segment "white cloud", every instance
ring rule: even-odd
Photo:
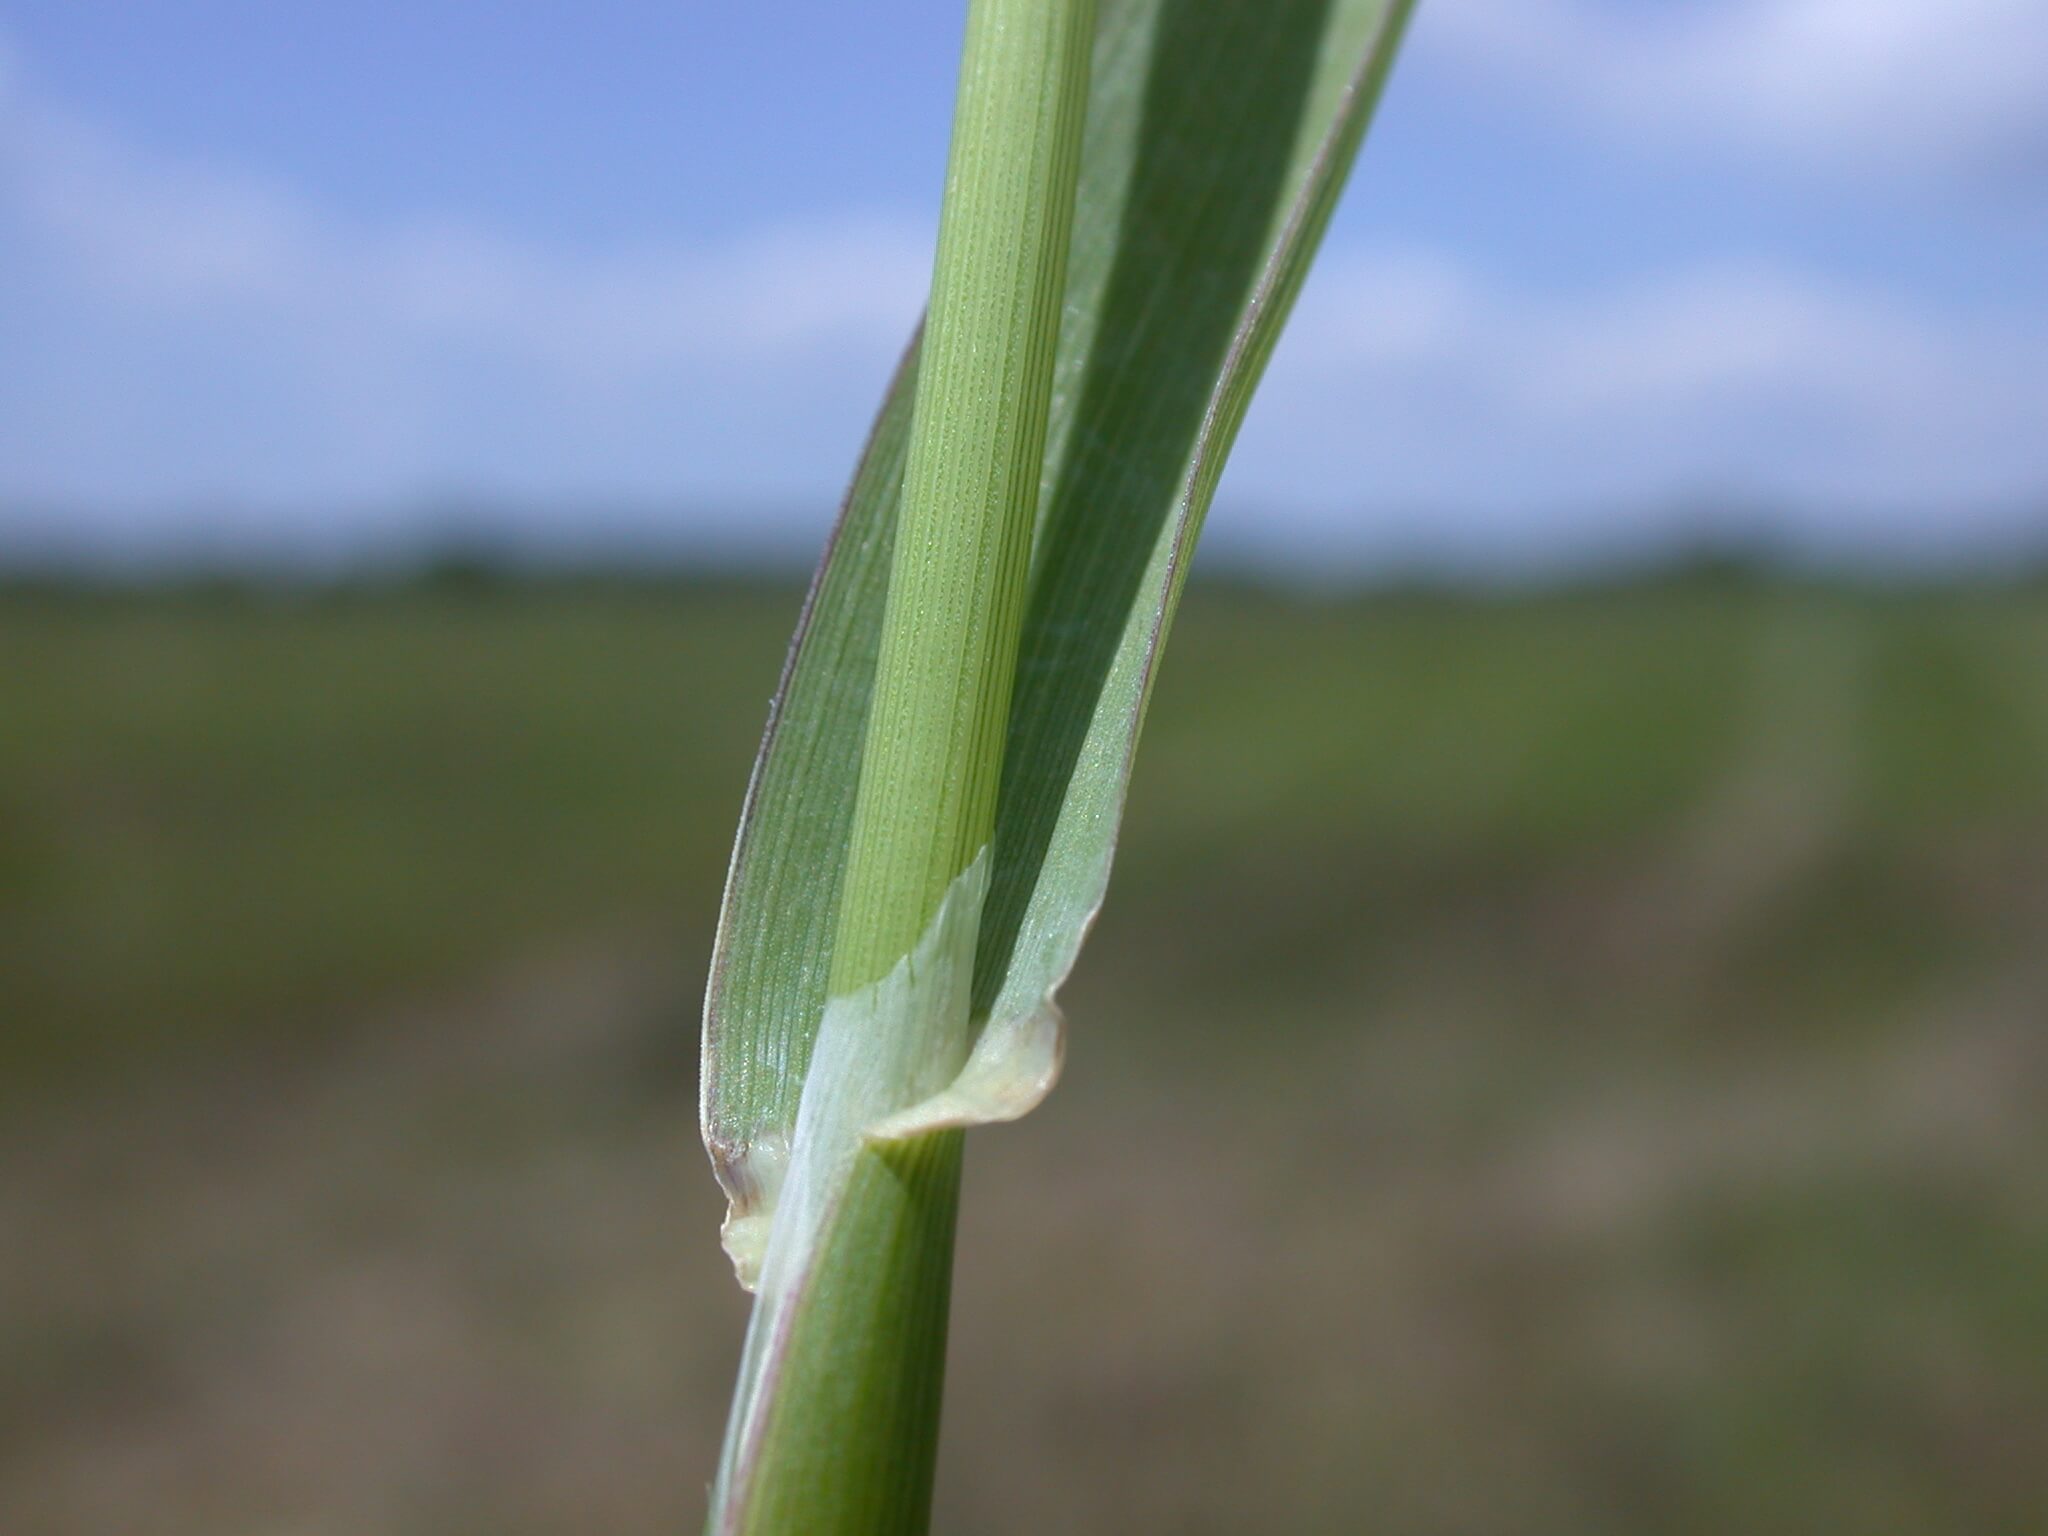
[[[0,206],[49,257],[132,306],[260,312],[305,339],[384,337],[391,346],[478,344],[544,363],[598,373],[790,355],[819,347],[899,345],[922,304],[930,263],[930,232],[898,217],[854,216],[764,231],[701,246],[584,254],[556,251],[461,223],[375,228],[347,226],[289,190],[231,170],[146,151],[33,94],[13,62],[0,53]]]
[[[380,223],[340,218],[298,189],[135,142],[36,90],[0,33],[0,282],[12,299],[10,366],[0,377],[0,534],[37,504],[66,508],[64,538],[89,538],[94,517],[114,528],[250,525],[233,507],[268,508],[280,527],[341,540],[345,523],[377,535],[397,509],[453,496],[542,504],[711,502],[746,535],[749,505],[831,506],[883,381],[924,301],[932,233],[915,219],[875,212],[818,216],[691,243],[580,251],[457,220]],[[734,530],[705,524],[657,532],[722,539]]]
[[[1609,0],[1441,0],[1423,7],[1415,39],[1421,50],[1476,69],[1488,80],[1568,114],[1590,109],[1605,121],[1678,138],[1724,144],[1880,178],[1898,174],[1974,172],[2021,165],[2037,170],[2048,156],[2048,12],[2038,0],[1724,0],[1711,4],[1621,7]]]
[[[1237,497],[1271,507],[1293,501],[1340,510],[1322,523],[1325,537],[1367,553],[1401,540],[1453,546],[1494,537],[1511,521],[1538,538],[1571,540],[1574,531],[1620,544],[1680,533],[1659,520],[1701,515],[1706,502],[1772,504],[1778,531],[1792,538],[1853,535],[1856,518],[1905,544],[1940,545],[1944,533],[1996,535],[2034,508],[2048,483],[2048,393],[2038,360],[2048,353],[2048,315],[1991,311],[1969,319],[1924,311],[1906,297],[1761,263],[1696,265],[1621,285],[1565,293],[1524,289],[1435,252],[1331,252],[1313,276],[1253,414],[1230,483]]]
[[[2048,340],[2048,315],[1992,313],[1973,319],[1926,313],[1899,295],[1760,262],[1694,265],[1625,284],[1563,293],[1520,290],[1438,252],[1330,253],[1313,277],[1285,344],[1285,376],[1299,386],[1453,390],[1496,414],[1539,428],[1660,420],[1699,425],[1721,407],[1762,408],[1799,404],[1866,419],[1873,429],[1898,415],[1938,426],[1981,409],[1987,396],[2010,401],[2014,414],[2032,416],[2045,393],[2037,365]]]

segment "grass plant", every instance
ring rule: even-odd
[[[702,1093],[706,1142],[731,1203],[725,1239],[742,1279],[757,1291],[711,1508],[717,1533],[920,1531],[929,1509],[963,1130],[1026,1112],[1057,1077],[1064,1026],[1052,999],[1104,894],[1134,741],[1194,541],[1243,412],[1356,151],[1407,19],[1404,0],[1222,5],[1090,0],[972,0],[927,327],[890,394],[801,622],[742,819],[707,999]]]

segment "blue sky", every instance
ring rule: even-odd
[[[643,535],[679,548],[805,550],[819,537],[926,280],[960,26],[959,3],[539,3],[0,0],[0,550],[346,552],[462,529],[572,545]],[[1994,554],[2048,530],[2048,6],[2017,0],[1423,0],[1407,56],[1225,483],[1213,543],[1268,563],[1523,562],[1613,556],[1731,531],[1864,558]]]

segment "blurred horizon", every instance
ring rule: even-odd
[[[127,520],[118,538],[72,514],[0,509],[10,535],[0,546],[0,585],[153,586],[211,582],[310,586],[405,583],[455,569],[486,580],[533,584],[590,579],[667,583],[736,578],[783,584],[808,580],[839,510],[836,503],[809,510],[694,517],[650,504],[538,506],[444,497],[387,510],[340,534],[332,524],[244,509],[177,519]],[[1638,516],[1627,537],[1478,546],[1393,536],[1338,552],[1312,544],[1291,547],[1259,532],[1262,508],[1224,503],[1211,511],[1197,554],[1196,579],[1319,592],[1365,594],[1417,584],[1478,591],[1662,582],[1700,570],[1739,572],[1753,579],[1886,586],[2029,583],[2048,571],[2048,502],[2009,509],[1993,534],[1947,544],[1800,534],[1787,517],[1738,503],[1680,503]]]

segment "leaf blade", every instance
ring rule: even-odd
[[[1191,552],[1234,435],[1358,147],[1412,9],[1412,0],[1290,0],[1277,4],[1120,0],[1101,11],[1030,591],[997,809],[992,883],[975,952],[975,1017],[1018,1020],[1047,1002],[1071,968],[1106,888],[1133,751]],[[822,1009],[886,581],[916,364],[914,344],[887,398],[798,628],[742,819],[706,998],[702,1111],[707,1148],[736,1213],[758,1214],[765,1191],[759,1166],[792,1129]]]

